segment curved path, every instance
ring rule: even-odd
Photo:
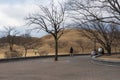
[[[38,59],[32,60],[20,61],[12,62],[0,63],[0,80],[120,80],[120,66],[109,66],[96,64],[92,62],[91,63],[91,58],[88,56],[76,56],[72,57],[60,57],[58,62],[53,61],[53,58]]]

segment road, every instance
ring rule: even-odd
[[[120,80],[120,66],[110,66],[99,64],[94,63],[92,62],[90,57],[88,56],[75,56],[73,57],[61,57],[60,56],[59,61],[54,61],[54,59],[52,58],[38,59],[32,60],[16,61],[12,62],[0,63],[0,80]]]

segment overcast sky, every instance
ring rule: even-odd
[[[36,12],[38,7],[37,6],[37,5],[41,5],[48,6],[50,2],[50,0],[0,0],[0,30],[2,30],[4,26],[15,26],[19,28],[19,30],[23,31],[26,27],[24,26],[25,24],[25,17],[26,17],[30,14]],[[57,1],[61,2],[66,0],[55,0],[55,4]],[[40,36],[38,35],[36,35],[36,33],[33,34],[37,36]],[[40,34],[41,37],[41,34],[45,34],[46,33],[42,33]]]

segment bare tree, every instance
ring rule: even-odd
[[[13,47],[15,43],[15,39],[16,35],[20,34],[19,33],[14,27],[8,26],[9,27],[4,27],[5,30],[3,31],[2,32],[6,34],[7,42],[9,45],[9,50],[12,51],[13,51]]]
[[[115,40],[112,45],[115,49],[115,53],[117,50],[118,48],[119,50],[120,45],[119,47],[120,43],[120,34],[119,36],[120,32],[120,29],[116,29],[118,30],[114,33],[115,35]]]
[[[117,28],[119,30],[118,26],[113,27],[114,24],[120,24],[114,19],[119,19],[116,17],[120,17],[118,16],[118,12],[119,10],[117,9],[119,6],[119,1],[117,0],[83,0],[85,1],[81,0],[69,0],[68,3],[69,6],[70,4],[70,8],[69,9],[75,12],[76,12],[77,16],[71,16],[75,19],[74,20],[77,24],[77,26],[82,26],[82,29],[86,32],[85,36],[92,40],[93,38],[105,48],[110,55],[111,53],[111,45],[115,38],[115,32],[117,32]],[[115,12],[114,15],[108,14],[110,13],[105,11],[109,5],[109,8],[113,8],[111,10],[112,12],[111,13]],[[117,10],[114,9],[116,5],[116,7]],[[105,13],[109,15],[104,15]],[[114,4],[114,8],[113,6]],[[105,4],[106,3],[108,4]]]
[[[105,48],[105,49],[110,56],[111,52],[111,48],[112,44],[115,39],[116,31],[118,30],[118,26],[117,26],[113,24],[105,24],[101,22],[92,22],[94,23],[89,24],[91,23],[84,25],[83,26],[85,27],[82,27],[84,33],[84,37],[85,36],[90,39],[92,40],[93,38],[96,39],[96,40],[101,46]]]
[[[119,16],[120,16],[120,1],[119,0],[93,0],[94,2],[98,2],[101,3],[103,5],[99,6],[100,9],[104,10],[104,12],[106,12],[108,15],[107,17],[101,17],[101,18],[99,18],[100,21],[109,23],[112,22],[112,23],[115,23],[120,25],[120,17]],[[98,7],[98,6],[97,6]],[[114,20],[114,21],[113,21]]]
[[[0,40],[0,48],[6,47],[7,46],[6,42],[7,43],[6,37],[1,37]]]
[[[70,14],[75,14],[75,16],[72,15],[71,17],[74,19],[74,22],[81,24],[88,22],[97,21],[100,19],[101,19],[101,18],[103,15],[101,11],[98,6],[95,5],[95,2],[94,4],[92,0],[68,0],[68,1],[67,5],[70,6],[66,9],[70,12],[73,12]]]
[[[26,56],[29,48],[30,50],[32,47],[32,43],[33,45],[32,41],[33,42],[29,33],[27,33],[25,34],[20,36],[18,40],[20,41],[15,43],[18,45],[20,45],[24,47],[25,51],[25,58]]]
[[[85,21],[83,22],[98,21],[107,23],[111,23],[118,24],[120,25],[120,16],[119,18],[120,14],[120,1],[118,0],[68,0],[68,5],[70,5],[68,8],[68,10],[72,10],[76,12],[78,15],[79,16],[73,17],[76,19],[80,21],[81,20]]]
[[[28,49],[32,49],[40,44],[39,42],[38,44],[38,40],[41,41],[37,38],[35,38],[31,37],[30,32],[31,31],[26,30],[28,31],[24,33],[26,34],[23,34],[17,37],[16,38],[15,44],[23,47],[25,51],[25,56],[24,54],[25,58],[28,52]]]
[[[64,26],[61,24],[64,22],[65,8],[60,4],[59,3],[60,7],[54,5],[54,3],[52,3],[52,7],[51,8],[40,6],[39,7],[41,10],[42,11],[36,14],[31,15],[27,18],[29,25],[33,25],[35,26],[36,24],[36,27],[32,29],[34,29],[43,30],[50,34],[54,37],[55,43],[55,61],[59,60],[58,59],[58,41],[59,39],[62,35],[64,30]]]

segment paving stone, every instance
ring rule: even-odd
[[[111,66],[101,65],[95,64],[90,61],[92,61],[90,57],[88,56],[76,56],[72,57],[61,57],[60,56],[59,61],[54,61],[54,58],[37,59],[33,60],[20,61],[12,62],[0,63],[0,80],[120,80],[120,67],[118,66]]]

